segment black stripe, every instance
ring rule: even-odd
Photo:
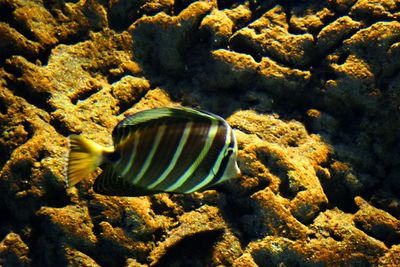
[[[97,177],[93,186],[94,192],[102,194],[109,195],[113,193],[113,189],[112,185],[113,183],[114,177],[113,177],[115,174],[109,164],[107,164],[102,167],[103,170],[101,174]]]
[[[185,172],[197,158],[201,151],[204,146],[208,136],[208,132],[210,128],[211,123],[197,123],[192,126],[189,136],[180,156],[177,161],[175,167],[162,183],[159,184],[156,188],[160,190],[164,190],[177,181]]]
[[[121,143],[121,140],[124,140],[126,136],[125,135],[130,132],[124,127],[118,127],[120,128],[115,128],[112,135],[113,137],[114,146],[115,145],[117,145]]]
[[[166,123],[166,127],[163,138],[160,143],[153,158],[152,164],[150,166],[145,176],[140,185],[143,187],[145,187],[157,180],[169,165],[175,153],[179,143],[181,139],[187,123]]]
[[[131,157],[134,150],[134,145],[135,137],[133,132],[130,137],[127,139],[126,140],[123,144],[124,145],[119,144],[117,145],[116,150],[120,155],[120,164],[117,165],[116,170],[117,171],[120,173],[124,170],[126,165],[130,164],[129,160],[130,160]]]
[[[158,125],[149,125],[148,127],[144,128],[140,131],[138,133],[140,137],[140,141],[137,148],[137,153],[135,161],[132,163],[130,163],[132,167],[129,171],[124,177],[127,181],[132,181],[138,173],[139,173],[141,168],[142,168],[153,145],[155,137],[157,133],[158,127]],[[133,144],[130,150],[131,151],[133,151]]]
[[[93,188],[95,192],[100,194],[112,196],[141,196],[150,195],[159,192],[135,186],[118,176],[111,165],[105,165],[102,173],[98,177],[95,181]]]
[[[219,168],[216,174],[213,179],[206,187],[209,187],[219,183],[225,171],[230,160],[230,158],[233,152],[233,150],[230,151],[223,159]],[[228,149],[234,149],[234,147],[235,143],[232,141],[229,146]],[[231,178],[233,178],[232,176]]]
[[[200,164],[199,166],[189,179],[180,187],[175,190],[178,192],[187,192],[200,183],[206,178],[215,164],[220,154],[224,152],[222,150],[225,145],[227,129],[222,123],[220,123],[215,137],[208,153]]]

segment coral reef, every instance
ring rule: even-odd
[[[0,0],[0,212],[0,265],[9,266],[341,266],[400,266],[400,115],[400,2],[390,0],[292,1],[158,0],[68,1]],[[204,109],[225,117],[235,130],[239,147],[239,165],[243,175],[214,189],[187,195],[161,194],[143,197],[112,197],[95,194],[91,187],[100,170],[74,188],[64,188],[64,173],[68,134],[80,134],[103,145],[110,145],[113,127],[127,115],[149,108],[182,105]]]

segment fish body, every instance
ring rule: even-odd
[[[139,112],[127,117],[116,126],[112,134],[114,147],[104,147],[82,137],[75,135],[70,136],[70,153],[68,159],[67,178],[66,182],[71,187],[86,177],[98,167],[102,166],[103,172],[96,178],[93,188],[95,192],[107,195],[132,196],[148,195],[161,192],[182,193],[189,193],[205,189],[229,179],[240,176],[240,171],[237,165],[237,143],[232,129],[224,119],[212,113],[183,107],[181,108],[158,108]]]

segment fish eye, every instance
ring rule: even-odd
[[[230,147],[226,150],[225,155],[225,156],[229,156],[233,153],[234,149]]]

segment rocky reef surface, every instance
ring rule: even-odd
[[[0,0],[0,265],[9,266],[330,266],[400,266],[400,2],[395,0],[256,1],[124,0],[82,0],[78,1],[48,0]],[[80,134],[104,145],[111,144],[111,131],[126,115],[149,108],[182,105],[196,107],[219,114],[228,120],[235,130],[239,145],[239,166],[244,174],[239,179],[228,182],[218,191],[212,190],[188,195],[161,194],[145,197],[109,197],[94,193],[91,186],[97,174],[73,188],[66,189],[63,181],[68,134]]]

